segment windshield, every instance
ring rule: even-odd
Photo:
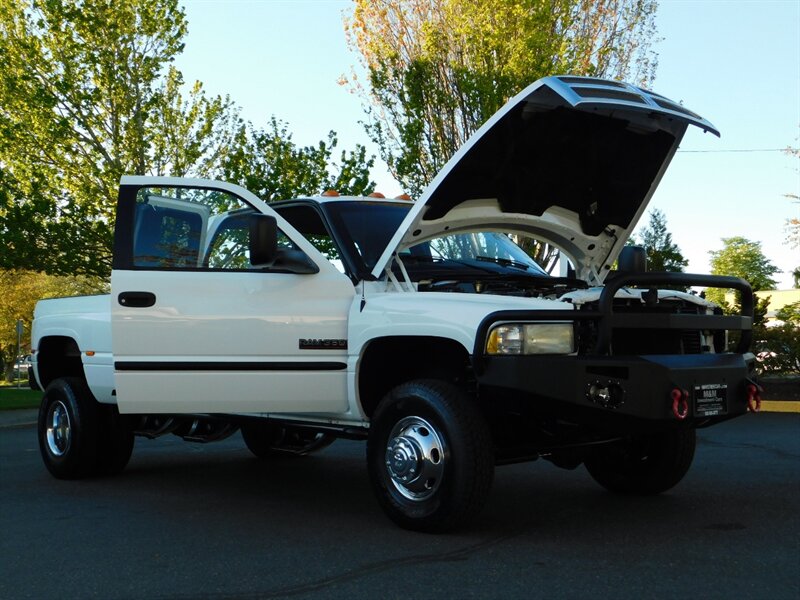
[[[433,259],[467,262],[476,261],[493,262],[500,265],[519,269],[540,275],[548,274],[526,253],[510,239],[507,234],[496,232],[471,232],[451,235],[435,239],[411,248],[400,255],[402,259],[405,254],[409,254],[413,256],[428,255]]]
[[[323,205],[323,209],[327,214],[335,230],[345,234],[340,240],[343,250],[350,253],[362,274],[370,272],[373,268],[410,208],[410,204],[403,203],[373,202],[364,201],[346,202],[328,202]]]
[[[480,271],[500,274],[504,273],[549,276],[542,268],[505,233],[495,232],[471,232],[448,235],[416,245],[401,252],[399,256],[408,266],[412,276],[426,263]],[[352,255],[362,274],[370,273],[412,205],[404,203],[372,202],[345,202],[327,202],[324,207],[335,229],[345,233],[339,243]]]

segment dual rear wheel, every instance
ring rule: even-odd
[[[38,437],[40,450],[45,466],[52,475],[59,479],[77,479],[85,477],[111,475],[118,473],[127,465],[133,449],[134,439],[133,431],[119,414],[115,405],[104,405],[97,402],[82,378],[60,378],[52,382],[45,391],[38,415]]]

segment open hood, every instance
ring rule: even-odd
[[[388,245],[371,274],[379,278],[398,251],[436,237],[468,230],[496,230],[528,235],[555,245],[572,261],[579,277],[598,284],[602,281],[639,220],[690,123],[719,136],[713,124],[664,97],[628,84],[585,77],[562,76],[540,79],[508,102],[462,146],[425,190]]]

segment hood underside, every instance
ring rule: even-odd
[[[690,123],[718,135],[713,125],[668,99],[624,83],[580,77],[548,77],[533,84],[510,101],[477,132],[446,165],[416,203],[376,265],[373,275],[379,277],[397,251],[425,240],[464,230],[498,230],[528,235],[557,246],[570,258],[580,277],[601,282],[638,221]]]

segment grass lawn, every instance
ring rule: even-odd
[[[38,408],[41,400],[42,395],[42,391],[35,391],[28,388],[24,388],[18,389],[14,386],[0,386],[0,411],[7,410],[34,408]]]

